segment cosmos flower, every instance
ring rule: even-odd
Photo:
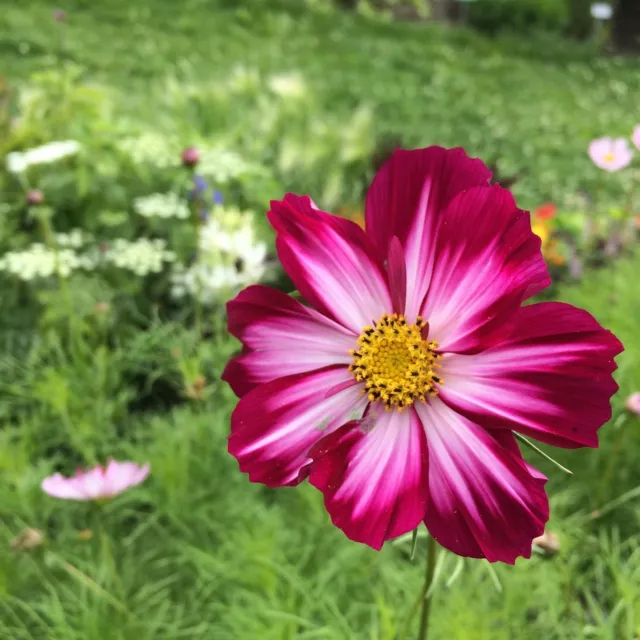
[[[247,288],[228,304],[229,331],[243,342],[243,351],[228,363],[223,376],[240,398],[232,417],[228,447],[250,479],[272,487],[296,485],[306,478],[323,493],[331,520],[350,538],[380,550],[384,541],[409,532],[423,521],[438,543],[460,555],[513,563],[518,556],[530,557],[533,539],[542,534],[550,511],[544,488],[546,478],[523,459],[513,431],[565,448],[597,447],[597,429],[611,417],[610,397],[618,388],[611,375],[622,344],[587,312],[564,303],[521,304],[551,284],[528,213],[517,208],[511,193],[499,186],[489,186],[490,172],[480,160],[469,158],[462,149],[430,148],[412,151],[398,150],[377,174],[367,194],[365,232],[353,222],[320,211],[310,198],[287,194],[282,201],[273,201],[267,216],[276,233],[279,260],[307,305],[277,290],[258,285]]]
[[[43,491],[53,497],[64,499],[82,501],[99,500],[114,497],[132,487],[136,486],[145,480],[151,470],[149,464],[140,466],[132,462],[118,462],[111,459],[105,467],[98,466],[85,471],[79,469],[73,477],[65,477],[57,473],[44,479],[41,486]]]
[[[640,149],[640,125],[637,125],[634,129],[632,136],[632,141],[635,146],[639,151]]]
[[[629,165],[632,159],[633,153],[629,146],[628,141],[623,138],[613,139],[609,137],[594,140],[590,143],[588,152],[591,159],[595,165],[602,169],[610,172],[614,172],[624,168]]]
[[[635,392],[628,397],[625,405],[628,411],[629,411],[640,416],[640,392]]]

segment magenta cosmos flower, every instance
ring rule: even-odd
[[[70,500],[87,501],[111,498],[144,481],[150,472],[150,464],[139,466],[132,462],[118,462],[111,459],[105,467],[98,466],[86,471],[78,470],[74,476],[69,478],[63,476],[58,473],[44,479],[41,486],[44,492],[53,497]]]
[[[489,184],[491,173],[480,160],[469,158],[462,149],[431,148],[396,152],[374,179],[366,199],[366,232],[350,221],[322,212],[309,198],[292,195],[271,203],[268,219],[276,232],[279,258],[307,305],[266,286],[250,286],[228,304],[229,330],[244,343],[244,351],[229,362],[223,376],[240,398],[232,417],[229,449],[251,480],[273,487],[297,484],[306,478],[323,493],[331,520],[352,539],[380,549],[384,541],[410,531],[423,521],[437,541],[457,554],[513,563],[518,556],[530,556],[532,539],[542,534],[550,512],[544,486],[547,479],[523,460],[513,430],[561,447],[597,446],[597,430],[611,415],[609,399],[618,388],[611,376],[622,344],[587,312],[564,303],[521,304],[551,284],[537,237],[532,232],[528,213],[517,208],[510,191]]]
[[[590,157],[594,164],[600,168],[610,172],[614,172],[624,168],[630,164],[633,156],[633,153],[627,140],[623,138],[614,139],[609,137],[594,140],[590,143],[588,152]]]

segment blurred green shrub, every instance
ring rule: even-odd
[[[543,31],[563,32],[567,27],[569,20],[569,9],[567,0],[477,0],[470,3],[468,17],[471,25],[487,33],[496,33],[502,30],[511,30],[520,32]]]

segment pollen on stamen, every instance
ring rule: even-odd
[[[443,384],[442,379],[436,375],[434,370],[442,366],[436,362],[442,357],[437,351],[439,344],[435,341],[427,341],[428,323],[425,319],[419,316],[414,324],[409,324],[404,316],[396,314],[385,314],[372,326],[365,327],[358,339],[358,350],[349,350],[354,359],[349,369],[357,380],[366,382],[361,392],[367,395],[370,401],[383,403],[386,411],[396,408],[400,412],[417,401],[425,402],[426,398],[435,396],[438,392],[437,385]]]

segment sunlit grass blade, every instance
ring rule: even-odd
[[[534,444],[529,440],[517,432],[513,432],[516,438],[521,442],[541,456],[552,463],[561,470],[569,475],[573,475],[573,472],[568,469],[562,465]]]

